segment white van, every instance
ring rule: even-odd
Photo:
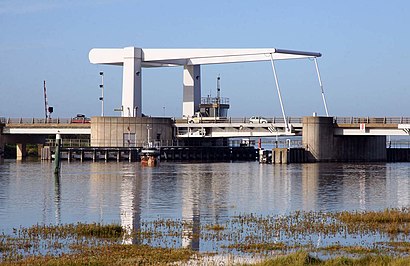
[[[251,118],[250,116],[249,123],[266,123],[268,122],[266,118],[258,116],[252,116]]]

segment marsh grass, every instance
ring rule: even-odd
[[[324,247],[320,248],[319,250],[331,252],[343,252],[349,254],[369,254],[373,253],[375,254],[380,253],[381,250],[379,249],[361,246],[357,245],[351,246],[343,246],[339,244],[334,244]]]
[[[191,258],[191,257],[194,252],[187,249],[173,249],[155,248],[144,245],[139,246],[135,245],[126,245],[114,244],[109,246],[89,247],[82,247],[81,252],[70,254],[63,254],[59,256],[52,256],[48,255],[44,256],[30,256],[17,261],[5,261],[0,264],[2,265],[168,265],[169,263],[186,261]]]
[[[342,212],[338,213],[338,217],[342,222],[349,223],[359,223],[378,224],[395,223],[393,224],[402,223],[410,223],[410,213],[408,208],[403,208],[401,209],[386,209],[382,211],[377,211],[355,212]]]
[[[182,239],[211,245],[214,249],[205,251],[210,252],[252,256],[258,254],[269,256],[284,254],[290,255],[267,261],[265,265],[336,265],[373,265],[365,263],[381,263],[385,261],[401,263],[395,256],[408,255],[410,251],[409,234],[410,215],[408,209],[391,209],[378,212],[342,212],[334,213],[297,211],[288,215],[275,216],[248,214],[243,214],[221,220],[217,224],[195,223],[191,221],[158,218],[150,221],[141,221],[140,228],[134,231],[116,224],[105,225],[96,223],[90,224],[80,223],[54,226],[36,225],[29,228],[15,228],[12,235],[0,235],[0,262],[6,265],[13,263],[35,265],[65,265],[70,261],[74,262],[70,265],[116,265],[161,264],[168,262],[187,261],[193,254],[200,255],[192,251],[182,248]],[[121,245],[133,242],[139,245]],[[310,253],[316,254],[319,258],[311,257]],[[386,257],[379,255],[383,253],[391,256]],[[329,258],[324,261],[318,259]]]
[[[290,254],[286,256],[280,256],[275,258],[264,260],[263,262],[252,264],[258,266],[277,266],[282,265],[305,266],[313,265],[322,266],[338,266],[342,265],[361,266],[401,266],[410,265],[410,258],[406,257],[402,258],[396,258],[388,256],[381,255],[371,256],[367,255],[362,257],[357,258],[347,257],[339,257],[326,260],[321,260],[314,257],[310,255],[306,252],[295,252],[297,253]],[[242,264],[245,265],[252,265],[250,264]]]
[[[218,224],[214,224],[212,225],[207,225],[206,228],[207,230],[220,231],[224,230],[225,228],[225,226]]]
[[[377,231],[383,234],[387,234],[390,236],[394,237],[400,234],[407,235],[410,233],[410,210],[407,208],[400,209],[386,209],[382,211],[353,212],[341,212],[336,214],[338,219],[345,224],[350,230],[371,231]]]
[[[262,262],[254,264],[252,265],[265,266],[288,265],[298,266],[311,265],[318,265],[323,262],[322,261],[309,255],[307,252],[297,252],[292,254],[284,256],[279,256],[275,258],[271,259],[268,259]]]
[[[280,242],[278,243],[238,243],[229,245],[223,247],[230,249],[234,249],[242,252],[251,253],[257,253],[276,250],[285,250],[288,248],[285,243]]]

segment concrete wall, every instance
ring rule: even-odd
[[[334,136],[334,130],[333,117],[304,117],[303,120],[302,144],[308,154],[308,161],[313,162],[342,162],[355,161],[359,162],[376,161],[387,161],[386,144],[386,136]]]
[[[91,146],[96,147],[142,147],[148,145],[148,140],[153,143],[161,143],[162,146],[172,145],[173,137],[172,119],[168,118],[138,117],[91,117]]]
[[[410,148],[388,148],[387,151],[387,161],[390,162],[410,162]]]
[[[346,161],[375,162],[379,161],[381,162],[387,160],[386,137],[384,136],[334,136],[334,149],[336,156],[336,160],[346,162]]]
[[[333,161],[336,156],[334,147],[333,124],[333,117],[303,117],[302,124],[302,144],[304,148],[308,151],[308,161]]]
[[[288,149],[286,148],[273,148],[272,151],[272,164],[285,164],[289,163],[288,160]]]

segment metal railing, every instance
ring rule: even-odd
[[[225,97],[201,97],[201,104],[229,104],[229,98]]]
[[[72,118],[46,118],[48,119],[42,118],[7,118],[6,120],[6,124],[71,124],[73,120]]]
[[[410,149],[410,140],[389,140],[391,141],[387,141],[386,146],[388,148],[397,148],[406,149]]]
[[[357,124],[364,123],[368,124],[372,123],[377,124],[410,124],[410,117],[334,117],[334,123],[339,124]],[[72,118],[47,118],[49,119],[41,118],[8,118],[0,117],[0,123],[7,124],[87,124],[90,122],[87,120],[80,121]],[[218,118],[212,119],[208,118],[203,119],[203,122],[222,123],[250,123],[249,117],[237,118],[230,117],[224,118]],[[265,117],[267,123],[285,123],[283,117]],[[287,117],[286,119],[288,123],[302,123],[302,117]],[[174,123],[188,123],[188,119],[184,118],[174,118]]]
[[[262,146],[268,148],[301,148],[303,147],[301,139],[284,139],[282,138],[277,140],[273,139],[262,139],[261,142]],[[145,147],[150,145],[155,147],[171,146],[180,146],[180,140],[153,140],[150,144],[146,141],[138,141],[138,143],[133,142],[128,145],[122,141],[118,141],[118,143],[111,144],[111,146],[122,147]],[[90,147],[90,139],[62,139],[62,147]],[[239,146],[257,146],[257,140],[255,139],[241,138],[243,139],[229,139],[228,146],[236,147]],[[410,149],[410,140],[389,140],[385,142],[387,148],[405,148]],[[47,139],[44,145],[51,146],[55,146],[55,139]],[[103,142],[107,140],[101,140]]]
[[[410,124],[410,117],[334,117],[334,123],[341,124],[358,124],[363,123],[368,124],[372,123],[377,124]]]
[[[122,147],[126,148],[145,147],[152,147],[175,146],[180,146],[181,142],[181,141],[177,139],[173,140],[133,140],[130,141],[122,139],[93,139],[93,146],[100,147]],[[73,144],[76,144],[76,139],[72,140],[73,147],[78,147]],[[65,140],[68,144],[71,141],[68,139],[64,140],[63,139],[63,143]],[[54,144],[53,140],[49,143]],[[82,144],[87,144],[86,142],[82,142]],[[88,146],[90,146],[90,142],[88,142]]]
[[[62,139],[62,146],[65,147],[89,147],[90,145],[90,140],[88,139]],[[48,146],[55,146],[56,144],[56,140],[54,139],[46,139],[45,145]]]
[[[224,118],[220,117],[202,117],[204,118],[199,118],[197,119],[198,123],[242,123],[251,124],[250,117],[237,118],[229,117]],[[264,117],[263,120],[266,120],[266,123],[272,124],[283,124],[285,123],[283,118],[282,117],[278,117],[268,118]],[[302,123],[302,118],[300,117],[287,117],[286,119],[288,123]],[[179,118],[174,120],[175,123],[189,123],[189,119],[188,119]],[[263,124],[262,120],[261,118],[261,122],[258,124]]]
[[[281,138],[282,139],[274,140],[271,139],[267,140],[263,140],[262,138],[261,142],[262,148],[266,149],[279,148],[301,148],[303,147],[301,139],[288,139],[290,138],[285,139]],[[242,146],[244,145],[257,147],[257,143],[258,141],[254,139],[248,139],[244,138],[246,139],[233,139],[229,140],[229,146]]]

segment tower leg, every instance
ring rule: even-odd
[[[124,49],[123,77],[122,107],[122,117],[141,117],[142,111],[142,74],[141,70],[142,48],[128,47]]]
[[[183,116],[186,117],[191,116],[195,114],[195,112],[199,111],[199,106],[201,99],[201,82],[200,65],[184,65],[183,84]]]

